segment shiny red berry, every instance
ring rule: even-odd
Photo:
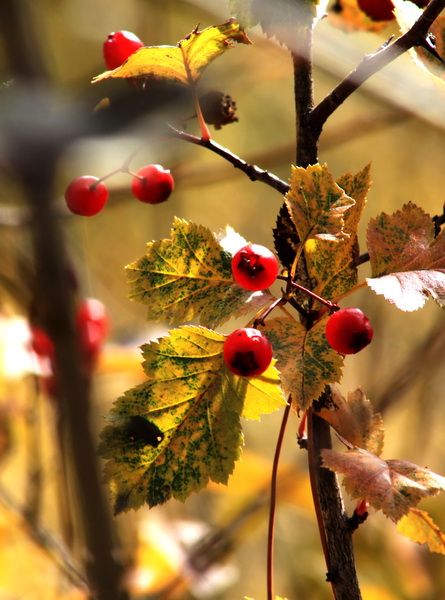
[[[127,58],[137,50],[144,46],[143,42],[134,34],[128,31],[124,30],[110,33],[103,46],[103,53],[105,62],[109,70],[115,69],[128,59]]]
[[[358,0],[358,5],[360,9],[374,21],[391,21],[395,19],[395,16],[393,12],[394,6],[391,0]]]
[[[85,216],[92,216],[100,212],[104,207],[108,198],[108,191],[104,183],[100,182],[99,178],[92,176],[82,176],[75,179],[70,183],[65,192],[65,198],[68,208],[75,214]]]
[[[233,275],[237,283],[246,289],[253,291],[264,290],[274,283],[278,274],[279,268],[279,264],[274,254],[267,248],[263,246],[255,244],[248,244],[239,250],[233,257],[231,266]]]
[[[153,204],[157,204],[166,201],[174,189],[174,180],[169,170],[164,169],[161,165],[153,164],[144,167],[138,171],[137,176],[133,177],[132,184],[132,194],[142,202]]]
[[[331,315],[327,323],[325,332],[328,343],[333,349],[342,354],[353,354],[359,352],[371,342],[373,335],[373,329],[369,320],[363,312],[357,308],[347,308],[338,310]]]
[[[242,328],[235,331],[228,336],[224,344],[223,354],[225,363],[229,370],[238,375],[246,377],[251,377],[260,375],[267,369],[271,362],[272,358],[272,348],[269,341],[259,330],[252,328]]]

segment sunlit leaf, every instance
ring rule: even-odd
[[[411,508],[408,514],[403,517],[398,523],[397,528],[399,532],[407,537],[412,541],[421,544],[427,543],[430,551],[442,554],[445,554],[445,536],[434,522],[428,513],[419,509]]]
[[[253,293],[244,289],[234,281],[231,269],[232,256],[219,245],[211,231],[202,226],[175,218],[171,232],[171,238],[148,243],[145,255],[127,267],[131,299],[147,305],[147,320],[158,321],[166,321],[171,323],[187,321],[197,317],[203,325],[212,327],[234,316],[240,316],[252,310],[257,310],[272,300],[272,295],[266,291]]]
[[[346,490],[352,498],[361,499],[366,498],[370,504],[377,510],[382,510],[385,515],[395,522],[399,521],[411,508],[416,506],[422,498],[432,497],[445,488],[445,478],[415,464],[398,460],[390,460],[386,461],[371,453],[359,448],[355,448],[342,453],[326,449],[322,451],[323,466],[344,475],[343,482]]]
[[[302,243],[315,238],[338,241],[348,235],[344,230],[344,213],[354,205],[354,200],[346,195],[343,189],[338,186],[326,165],[311,165],[307,169],[300,167],[292,167],[292,172],[289,191],[286,195],[285,201],[292,219]]]
[[[172,497],[183,501],[193,492],[199,491],[211,480],[218,483],[226,483],[240,454],[243,439],[239,417],[258,420],[262,414],[273,412],[285,404],[276,369],[272,365],[259,377],[247,378],[234,375],[224,365],[222,353],[225,336],[201,327],[186,326],[170,331],[166,337],[142,346],[144,360],[143,367],[147,377],[146,382],[130,390],[117,400],[108,418],[109,424],[103,429],[100,454],[109,460],[106,466],[106,479],[110,481],[114,492],[116,513],[139,507],[145,502],[152,506],[162,503]],[[162,434],[156,439],[135,435],[133,427],[129,432],[128,421],[136,416],[145,419]]]
[[[354,446],[361,448],[379,456],[383,450],[384,436],[382,422],[381,414],[374,414],[372,406],[370,402],[366,397],[362,389],[360,388],[348,394],[347,400],[344,399],[339,391],[336,387],[331,386],[332,398],[333,404],[332,409],[323,408],[318,414],[324,419],[345,439]]]
[[[281,377],[283,389],[286,395],[291,393],[296,406],[304,410],[310,407],[313,401],[319,398],[326,384],[340,381],[343,358],[328,345],[325,335],[326,317],[320,320],[309,330],[299,323],[291,315],[287,314],[276,318],[267,320],[266,334],[272,344],[277,364]]]
[[[193,84],[198,80],[207,66],[217,58],[233,47],[234,42],[248,44],[252,43],[234,19],[230,20],[220,25],[207,28],[201,31],[195,29],[175,46],[161,46],[143,47],[135,52],[120,66],[113,70],[104,72],[93,79],[94,83],[110,78],[134,78],[141,77],[182,84]]]
[[[391,215],[383,213],[371,221],[368,228],[368,246],[373,277],[367,280],[368,285],[377,293],[382,294],[392,303],[402,310],[412,311],[422,307],[429,295],[441,306],[445,306],[445,232],[441,232],[435,238],[433,224],[430,216],[414,204],[408,203],[400,210]]]

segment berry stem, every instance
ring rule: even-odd
[[[287,277],[278,275],[277,278],[287,282],[293,287],[305,293],[325,306],[331,311],[335,311],[339,309],[337,305],[328,300],[327,300],[316,294],[310,290],[291,280]]]
[[[131,162],[134,158],[147,144],[145,141],[144,143],[134,150],[122,164],[121,166],[113,170],[107,174],[101,177],[98,181],[94,183],[91,187],[94,187],[105,180],[117,174],[122,173],[127,173],[135,177],[140,177],[134,173],[130,170],[129,166]]]
[[[277,499],[277,486],[278,466],[286,428],[289,416],[291,405],[291,396],[289,396],[287,404],[284,411],[281,425],[278,437],[274,456],[271,476],[270,497],[269,517],[267,547],[267,600],[274,600],[273,583],[273,564],[274,542],[274,535],[275,519]]]
[[[270,304],[260,316],[253,321],[253,327],[256,328],[260,325],[265,325],[264,321],[269,314],[278,306],[283,306],[289,301],[285,297],[281,297]]]

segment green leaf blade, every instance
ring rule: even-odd
[[[316,323],[312,329],[307,330],[289,315],[267,320],[267,335],[272,344],[277,361],[277,367],[280,371],[283,389],[285,394],[292,393],[292,398],[297,407],[303,410],[307,410],[323,391],[326,384],[340,381],[343,361],[342,357],[329,346],[324,333],[327,317]]]
[[[167,336],[143,346],[143,366],[148,378],[146,382],[126,392],[115,404],[108,417],[109,423],[102,432],[99,452],[106,460],[105,477],[111,484],[114,492],[116,513],[141,507],[146,501],[151,507],[173,498],[183,501],[191,494],[204,488],[210,480],[225,484],[241,454],[243,438],[239,417],[256,418],[263,414],[277,410],[285,404],[276,369],[271,365],[261,377],[249,379],[236,376],[224,367],[223,348],[225,336],[202,327],[185,326],[169,332]],[[137,440],[128,434],[127,422],[136,415],[148,420],[163,434],[154,446],[149,442]]]
[[[233,316],[240,316],[254,310],[258,310],[274,298],[268,291],[253,293],[243,289],[234,281],[231,270],[231,255],[222,248],[210,230],[201,226],[175,218],[171,232],[171,238],[147,244],[146,256],[127,266],[131,291],[130,298],[147,305],[147,320],[175,323],[199,318],[201,324],[208,327],[214,327]]]

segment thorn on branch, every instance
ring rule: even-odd
[[[436,37],[432,33],[428,33],[426,37],[418,45],[424,49],[430,54],[442,63],[444,63],[444,61],[440,55],[437,51],[436,46]]]

